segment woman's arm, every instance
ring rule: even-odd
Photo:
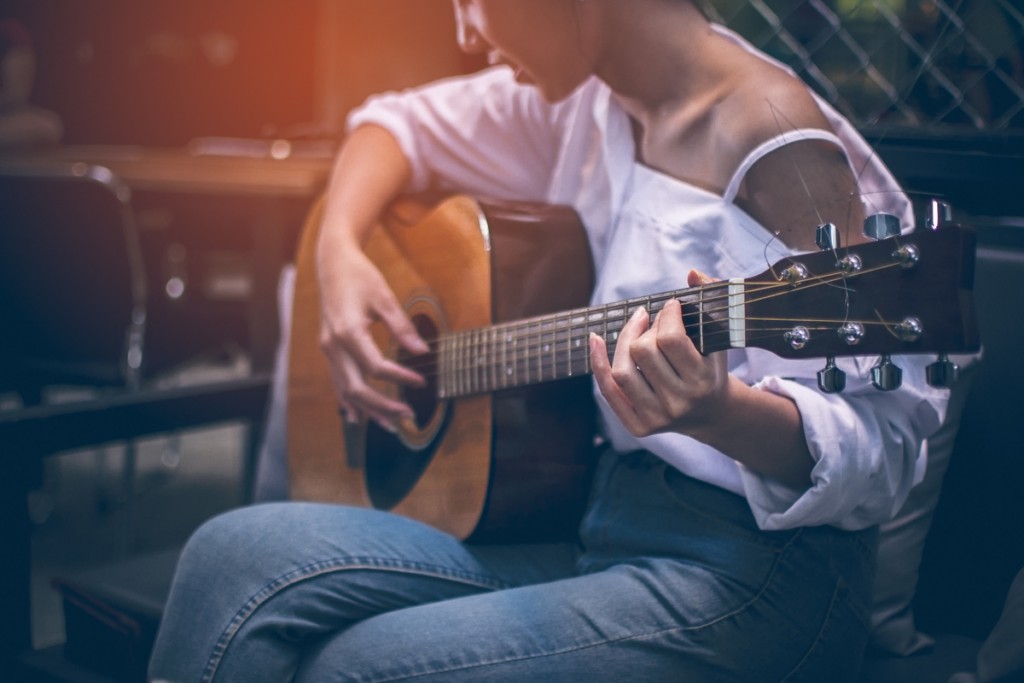
[[[413,353],[424,353],[426,349],[380,272],[365,255],[362,248],[379,216],[409,182],[410,164],[392,135],[381,127],[366,125],[353,131],[338,156],[329,185],[317,253],[317,267],[321,304],[321,346],[329,361],[333,383],[340,406],[349,420],[355,420],[360,412],[364,412],[388,429],[399,416],[412,415],[407,406],[378,392],[366,381],[367,377],[419,385],[423,380],[418,374],[384,357],[371,339],[370,326],[379,319],[401,345]]]
[[[470,77],[450,79],[402,93],[391,93],[375,97],[349,117],[350,134],[338,157],[329,185],[317,257],[322,315],[321,345],[328,358],[339,405],[351,420],[362,411],[388,429],[398,417],[411,414],[407,406],[374,390],[367,378],[414,384],[423,382],[419,375],[383,357],[368,332],[374,321],[382,321],[403,347],[416,354],[427,350],[376,267],[363,255],[362,248],[382,211],[402,192],[429,189],[493,197],[543,200],[559,144],[556,112],[531,89],[517,85],[507,69],[493,69]]]
[[[806,440],[801,415],[796,403],[788,397],[751,387],[728,373],[724,352],[702,357],[686,334],[678,302],[670,302],[649,327],[647,315],[637,314],[620,333],[615,358],[609,362],[603,340],[594,337],[591,342],[592,365],[598,385],[615,413],[634,437],[663,432],[678,432],[699,440],[753,469],[801,491],[809,487],[815,461]],[[815,225],[831,221],[839,227],[845,244],[863,240],[860,234],[863,212],[853,176],[843,154],[832,145],[805,140],[782,147],[755,164],[746,175],[738,204],[783,242],[793,248],[814,249]],[[689,285],[705,284],[705,277],[691,272]]]

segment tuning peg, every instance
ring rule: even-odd
[[[816,227],[816,245],[823,251],[834,251],[840,249],[840,237],[839,232],[835,225],[831,223],[826,223]]]
[[[947,202],[934,198],[929,201],[928,213],[926,220],[926,226],[933,231],[938,229],[945,223],[952,221],[952,206]]]
[[[826,367],[817,373],[818,388],[824,393],[839,393],[844,390],[846,382],[846,373],[837,367],[835,361],[835,357],[828,357],[826,361]]]
[[[929,385],[936,388],[949,388],[956,384],[958,377],[959,368],[957,364],[949,360],[946,354],[940,354],[936,362],[931,364],[926,367],[926,377]]]
[[[872,383],[876,389],[883,391],[892,391],[899,388],[902,383],[902,370],[892,362],[889,355],[882,355],[879,365],[872,369]]]
[[[866,217],[864,225],[864,235],[873,240],[880,240],[895,236],[901,232],[899,219],[893,215],[884,213],[879,213]]]

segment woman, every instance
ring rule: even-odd
[[[623,328],[613,359],[600,338],[590,339],[598,400],[610,449],[599,466],[578,545],[471,547],[416,522],[378,511],[300,504],[258,506],[217,518],[198,531],[183,555],[149,673],[155,680],[325,681],[506,681],[845,680],[854,678],[866,638],[876,525],[899,509],[921,464],[921,443],[942,421],[946,397],[917,383],[923,362],[909,359],[903,390],[883,394],[868,387],[868,361],[844,361],[849,386],[842,396],[821,394],[813,381],[821,363],[786,362],[755,349],[700,356],[683,332],[677,303],[669,303],[651,326],[641,314]],[[460,45],[466,51],[486,51],[498,68],[402,94],[376,97],[354,115],[330,185],[318,255],[325,346],[341,408],[352,419],[363,412],[387,428],[410,409],[370,388],[367,376],[417,385],[423,378],[380,355],[367,329],[381,319],[411,353],[426,349],[361,246],[379,213],[398,193],[428,189],[570,204],[581,214],[598,271],[594,304],[700,284],[713,278],[752,276],[782,255],[812,248],[815,225],[831,221],[855,242],[865,210],[885,210],[911,222],[907,199],[850,125],[792,76],[728,32],[711,26],[688,0],[455,0]]]

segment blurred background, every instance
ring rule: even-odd
[[[91,178],[106,185],[122,216],[137,295],[120,313],[128,338],[145,328],[145,354],[117,361],[111,382],[91,383],[51,372],[42,380],[25,380],[25,349],[42,346],[11,302],[29,290],[23,282],[0,277],[0,360],[0,423],[52,418],[97,401],[121,401],[124,393],[160,402],[163,392],[247,381],[265,393],[279,334],[276,297],[278,274],[292,257],[304,216],[324,186],[347,112],[371,94],[481,69],[485,58],[461,54],[457,48],[450,0],[0,0],[0,174]],[[1018,186],[1024,149],[1024,0],[706,0],[705,12],[784,63],[858,126],[909,189],[945,195],[1004,246],[1023,247],[1024,208]],[[39,454],[33,442],[0,441],[18,475],[0,495],[19,499],[28,491],[29,532],[16,532],[6,544],[31,543],[31,646],[38,650],[65,642],[64,611],[51,582],[117,561],[179,547],[202,520],[249,500],[264,417],[261,410],[145,436],[129,428],[124,436]],[[48,273],[2,242],[0,269]],[[971,628],[983,638],[1001,601],[984,595],[985,608]],[[19,232],[11,213],[0,213],[0,241]],[[26,306],[50,313],[57,305],[25,297]],[[95,276],[83,274],[60,286],[72,290]],[[133,348],[116,329],[117,353]],[[93,266],[110,270],[100,257]]]

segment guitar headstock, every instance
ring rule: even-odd
[[[695,318],[697,304],[690,297],[683,306],[691,338],[700,326],[705,338],[717,340],[705,350],[743,346],[763,348],[781,357],[797,359],[820,357],[830,359],[818,382],[826,392],[830,389],[829,370],[836,356],[880,355],[884,358],[876,373],[876,386],[886,390],[899,385],[898,368],[888,362],[888,356],[900,354],[937,353],[941,364],[946,354],[978,351],[980,344],[973,302],[975,239],[973,229],[946,223],[939,228],[890,237],[873,242],[782,259],[759,276],[722,285],[722,300],[728,285],[729,304]],[[944,387],[943,367],[929,368],[929,381]],[[701,318],[704,325],[694,325]]]

